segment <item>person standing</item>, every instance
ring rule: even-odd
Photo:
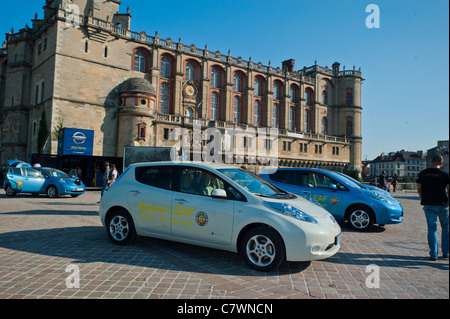
[[[115,182],[118,176],[118,172],[114,163],[111,163],[110,174],[108,180],[108,188]]]
[[[396,187],[398,179],[397,173],[396,175],[395,173],[392,180],[393,192],[396,192]]]
[[[449,174],[442,170],[443,161],[443,157],[439,155],[435,155],[432,159],[431,167],[420,172],[417,179],[417,190],[421,200],[426,217],[428,229],[428,243],[430,250],[430,260],[437,260],[439,252],[437,233],[437,220],[439,219],[442,229],[442,236],[441,241],[443,257],[448,259],[449,255],[449,196],[450,191],[449,186]]]
[[[105,191],[108,187],[109,182],[110,170],[110,166],[108,161],[105,161],[104,165],[105,167],[105,174],[103,180],[103,187],[101,193],[101,197],[102,197]]]
[[[380,188],[384,190],[386,190],[386,178],[385,171],[382,171],[381,175],[380,176]]]

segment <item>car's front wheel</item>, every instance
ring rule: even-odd
[[[251,268],[260,271],[269,271],[278,267],[285,259],[285,250],[282,238],[279,234],[270,228],[262,227],[257,227],[247,232],[244,236],[241,243],[241,252],[244,258]]]
[[[131,216],[125,209],[121,209],[112,213],[108,218],[106,225],[107,232],[108,236],[113,243],[117,245],[125,245],[135,240],[137,236],[135,230],[134,223]]]
[[[8,184],[5,189],[6,195],[10,197],[12,197],[16,195],[17,195],[16,189],[15,191],[14,188],[9,184]]]
[[[372,212],[368,207],[364,206],[354,206],[350,211],[348,215],[348,220],[350,224],[350,225],[354,230],[363,231],[367,231],[371,229],[373,227],[375,220],[374,214]]]
[[[58,190],[57,190],[56,186],[52,185],[50,185],[47,189],[46,191],[47,197],[51,198],[55,198],[59,196],[58,194]]]

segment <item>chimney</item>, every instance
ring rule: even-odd
[[[290,59],[282,62],[282,70],[284,70],[290,72],[294,72],[295,68],[295,61],[294,59]]]

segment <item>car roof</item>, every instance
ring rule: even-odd
[[[328,170],[313,168],[295,167],[297,168],[279,168],[275,171],[310,171],[317,172],[332,173],[336,173],[336,172]],[[274,172],[274,170],[272,169],[263,169],[261,172],[261,174],[267,174],[270,172]]]
[[[201,168],[207,168],[215,170],[222,169],[238,169],[238,167],[232,165],[219,163],[201,162],[187,162],[189,161],[181,162],[164,161],[160,162],[152,162],[138,163],[130,165],[130,167],[154,166],[167,166],[171,165],[176,166],[191,166]]]

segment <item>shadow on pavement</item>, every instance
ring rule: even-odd
[[[302,263],[285,262],[276,270],[266,273],[262,273],[249,268],[240,255],[224,251],[150,238],[139,238],[136,243],[126,246],[117,246],[110,242],[104,228],[99,226],[85,226],[83,227],[73,227],[39,230],[19,231],[0,234],[0,247],[7,249],[29,253],[70,259],[74,263],[94,263],[99,262],[129,265],[216,275],[253,276],[276,276],[302,272],[309,266],[310,262]],[[25,215],[31,212],[24,212]],[[43,213],[39,211],[35,213]]]

